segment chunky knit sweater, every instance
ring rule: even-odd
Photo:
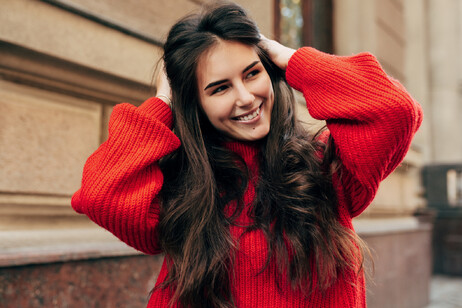
[[[290,59],[286,72],[286,78],[290,85],[304,94],[309,112],[316,119],[325,120],[336,147],[337,154],[343,165],[341,182],[334,177],[334,183],[338,197],[338,218],[342,225],[352,229],[352,218],[359,215],[370,203],[374,197],[381,181],[395,169],[402,160],[422,119],[421,109],[400,84],[385,74],[373,55],[366,53],[345,57],[326,54],[311,48],[301,48]],[[139,107],[128,104],[116,105],[109,121],[109,137],[89,159],[84,167],[82,185],[72,198],[72,206],[77,212],[85,214],[96,223],[110,231],[127,244],[147,254],[162,253],[156,230],[159,219],[159,201],[157,196],[163,184],[163,176],[156,161],[180,147],[180,141],[172,131],[172,115],[169,107],[158,98],[150,98]],[[307,298],[301,291],[295,291],[288,285],[282,285],[279,290],[274,277],[275,265],[271,263],[263,272],[259,272],[265,262],[267,245],[262,231],[256,230],[242,234],[245,227],[231,226],[231,235],[239,242],[231,284],[232,293],[237,307],[366,307],[364,274],[348,273],[337,280],[325,292],[314,291]],[[226,145],[243,158],[252,173],[258,174],[258,147],[237,142]],[[167,307],[170,298],[167,290],[157,289],[151,296],[148,307]],[[244,205],[250,205],[255,197],[255,187],[250,180],[244,196]],[[167,277],[168,269],[164,261],[156,283],[161,283]],[[245,209],[237,220],[244,223],[250,221]]]

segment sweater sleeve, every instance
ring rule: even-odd
[[[159,216],[159,200],[156,198],[163,184],[163,176],[157,163],[159,159],[177,149],[181,142],[171,130],[173,121],[170,108],[158,98],[150,98],[138,108],[126,103],[115,106],[110,118],[108,140],[101,145],[88,159],[84,167],[81,188],[72,196],[72,206],[77,213],[85,214],[93,221],[111,232],[127,244],[145,253],[151,254],[160,253],[156,232]]]
[[[291,58],[286,72],[287,80],[291,86],[304,94],[309,112],[316,119],[325,120],[336,147],[336,154],[342,163],[341,176],[335,175],[333,180],[338,194],[339,201],[347,206],[351,217],[358,216],[368,206],[375,196],[380,182],[392,172],[403,159],[409,148],[412,138],[422,122],[422,110],[399,82],[386,75],[375,57],[369,53],[362,53],[352,56],[337,56],[323,53],[312,48],[306,47],[298,50]]]

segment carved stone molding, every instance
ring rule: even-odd
[[[61,59],[54,57],[4,41],[0,41],[0,78],[6,80],[72,96],[87,99],[101,103],[114,104],[126,101],[136,104],[141,102],[154,93],[151,86],[120,77],[80,65]]]

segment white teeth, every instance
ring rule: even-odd
[[[248,121],[253,119],[259,115],[260,109],[259,107],[255,112],[246,116],[240,117],[237,118],[238,121]]]

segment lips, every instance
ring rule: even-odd
[[[232,120],[241,121],[249,121],[255,118],[260,114],[262,105],[260,105],[256,110],[252,112],[242,116],[232,118],[234,119]]]

